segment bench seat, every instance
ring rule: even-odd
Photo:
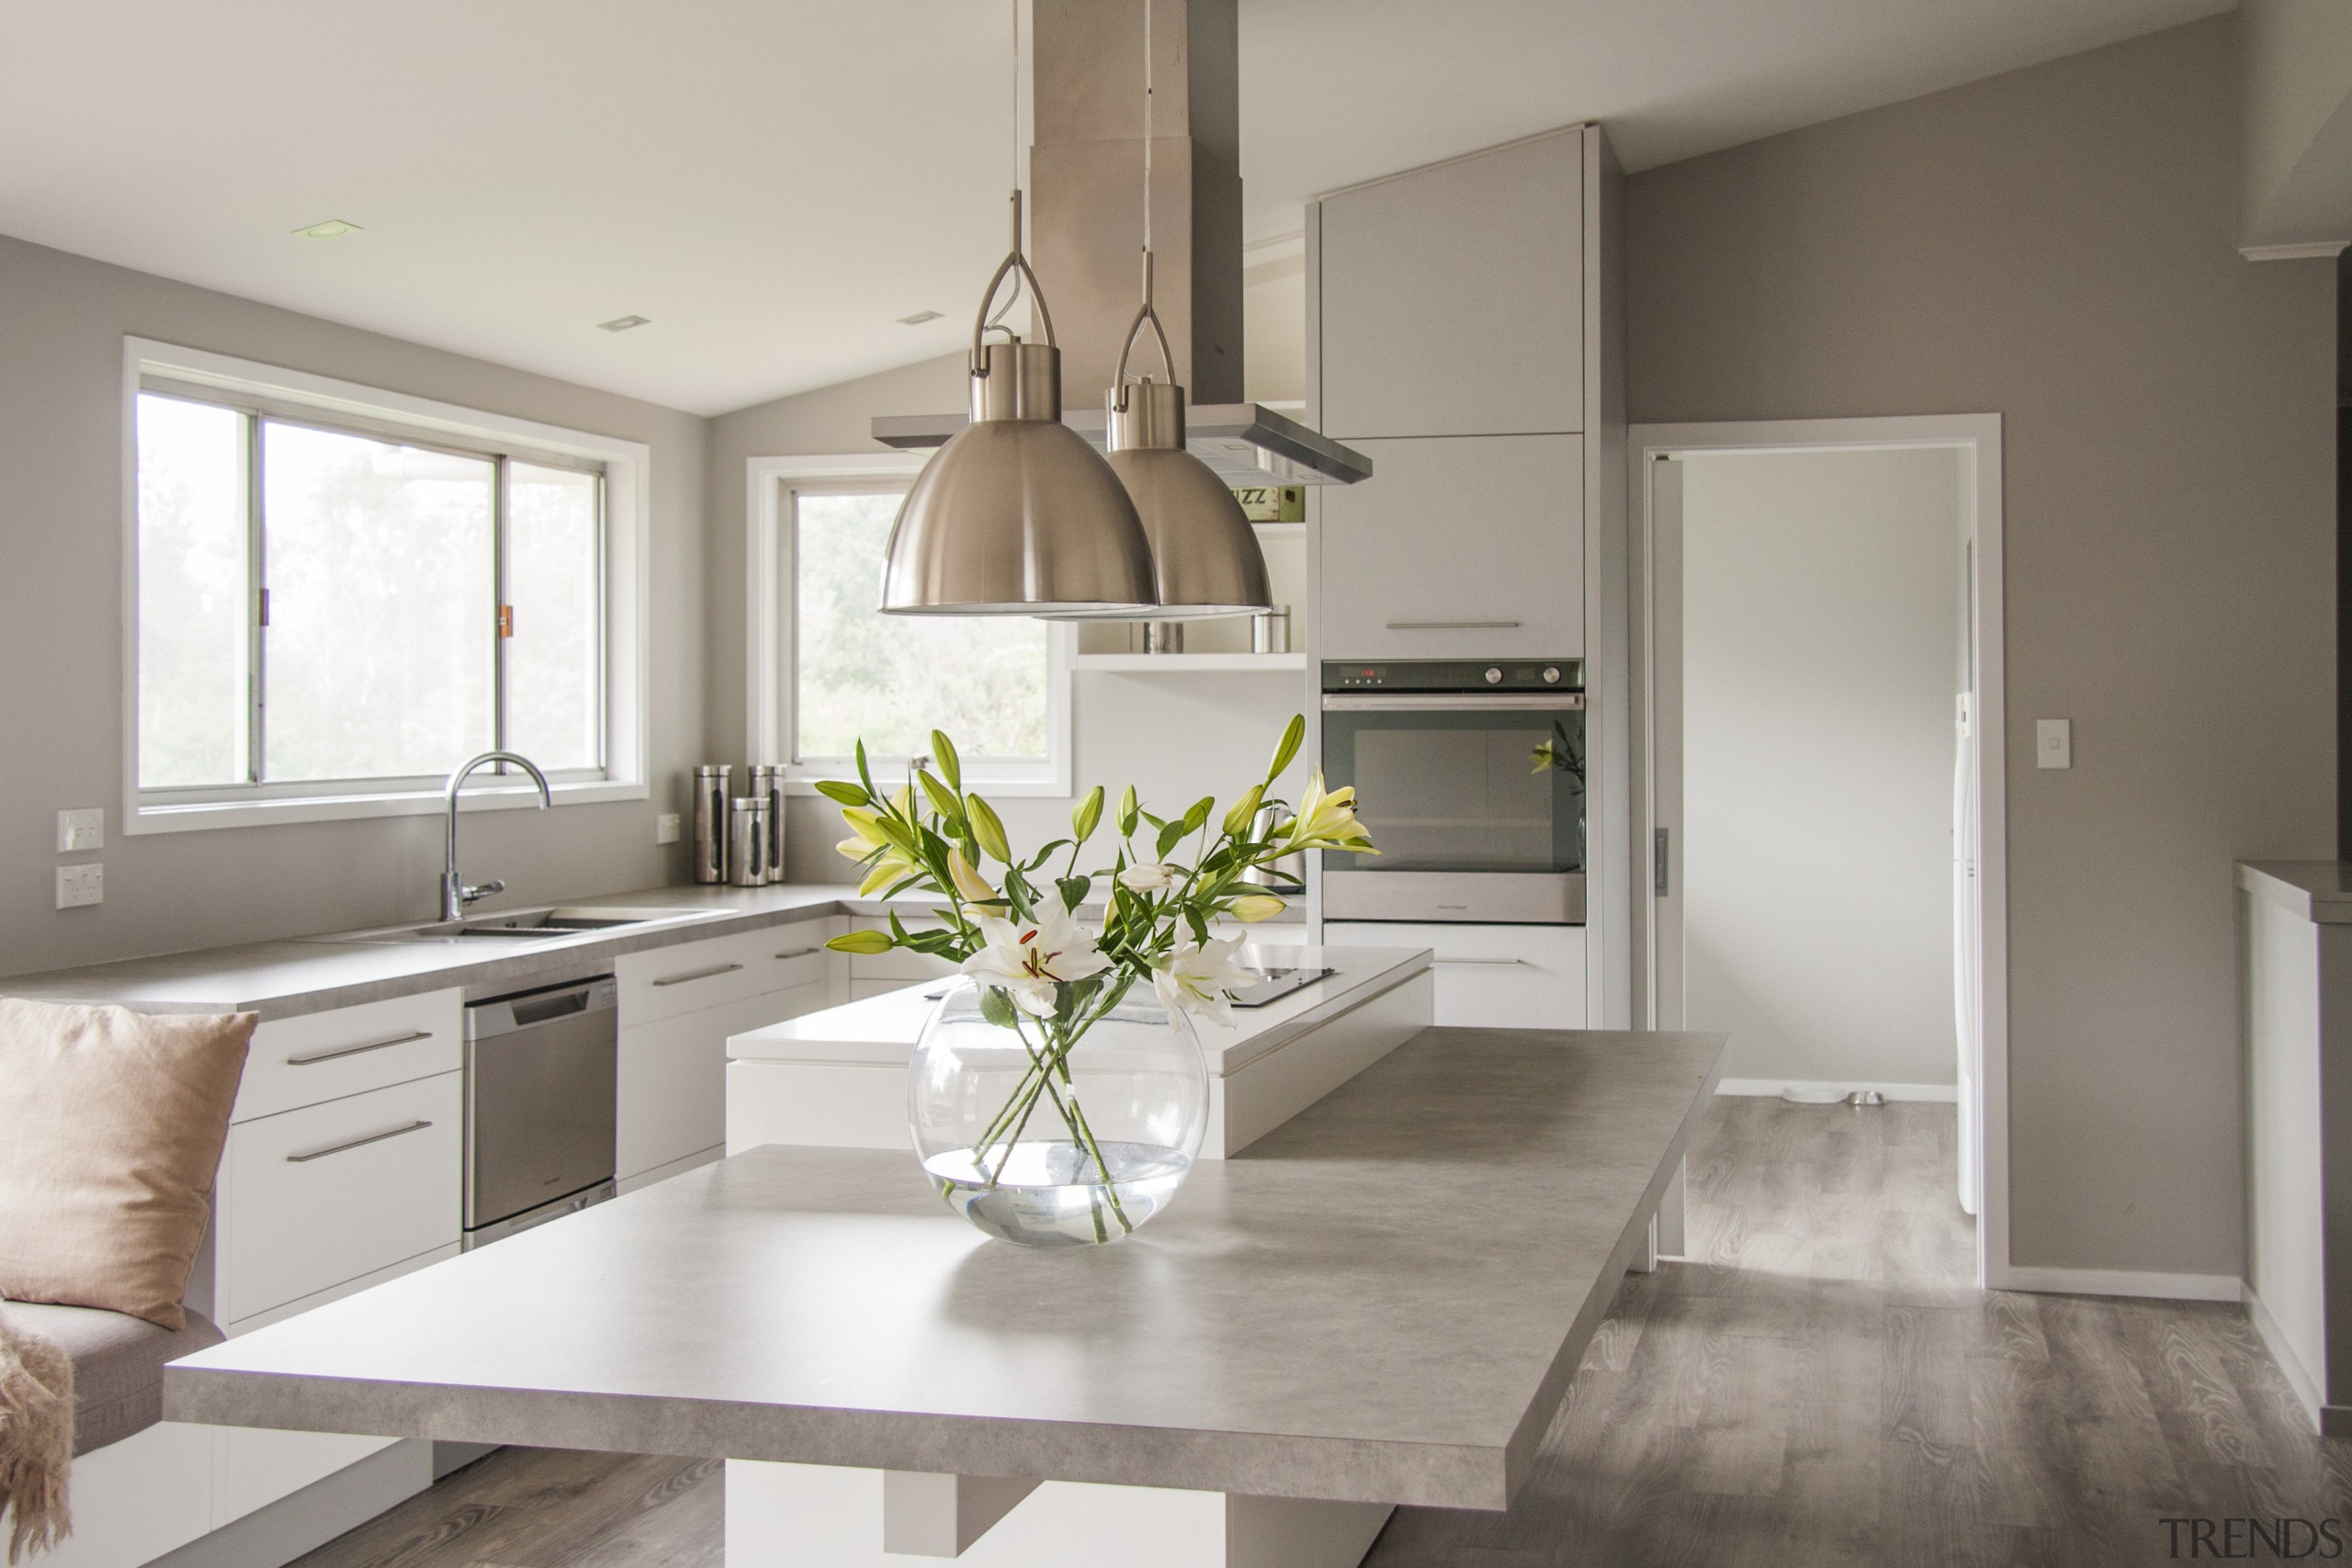
[[[76,1397],[75,1457],[119,1441],[160,1421],[162,1413],[163,1368],[166,1363],[221,1342],[225,1336],[206,1316],[189,1309],[185,1328],[175,1333],[136,1317],[97,1308],[0,1301],[0,1314],[15,1325],[59,1342],[73,1362]]]

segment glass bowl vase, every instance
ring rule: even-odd
[[[948,1205],[989,1236],[1028,1247],[1087,1246],[1122,1239],[1166,1207],[1189,1175],[1205,1132],[1209,1100],[1205,1061],[1189,1017],[1170,1014],[1148,987],[1114,972],[1103,981],[1057,987],[1056,1016],[1044,1020],[1015,1009],[1008,994],[962,979],[940,1000],[922,1032],[910,1061],[909,1126],[918,1159]]]

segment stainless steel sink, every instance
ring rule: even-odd
[[[342,933],[320,939],[330,942],[404,944],[446,944],[482,942],[530,943],[661,924],[686,922],[729,912],[711,909],[583,908],[552,908],[470,916],[459,920]]]

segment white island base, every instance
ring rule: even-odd
[[[922,1561],[952,1558],[972,1568],[1356,1568],[1393,1511],[1391,1505],[1257,1497],[1219,1493],[1054,1481],[1041,1483],[731,1460],[726,1463],[725,1568],[910,1568]]]

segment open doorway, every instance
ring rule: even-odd
[[[1634,427],[1631,441],[1643,551],[1634,629],[1647,723],[1638,797],[1652,861],[1644,900],[1642,990],[1651,1026],[1730,1032],[1726,1090],[1827,1100],[1857,1094],[1955,1103],[1950,1185],[1958,1206],[1977,1217],[1978,1282],[1996,1286],[2007,1270],[2005,967],[2002,964],[1999,418],[1951,417]]]

